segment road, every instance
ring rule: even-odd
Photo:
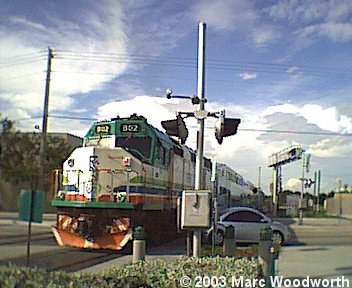
[[[277,273],[286,277],[321,276],[338,275],[342,274],[352,276],[352,222],[350,221],[340,223],[335,221],[307,220],[302,227],[294,223],[287,223],[295,236],[295,242],[282,247],[279,260],[277,262]],[[63,270],[69,272],[86,270],[90,272],[94,271],[98,272],[103,269],[128,263],[132,257],[120,252],[114,253],[102,251],[89,251],[57,246],[50,230],[50,225],[54,223],[55,218],[51,217],[42,224],[32,224],[33,235],[31,245],[31,257],[30,266],[43,267],[50,271],[55,270]],[[27,237],[27,224],[16,220],[10,217],[5,218],[0,214],[0,264],[11,263],[21,265],[26,265]],[[149,259],[158,258],[166,258],[172,255],[181,255],[185,252],[184,241],[179,241],[176,246],[163,245],[162,247],[156,247],[148,251]]]
[[[289,226],[294,239],[292,245],[307,245],[311,246],[320,245],[347,245],[352,244],[352,222],[350,222],[350,225],[340,225],[336,224],[324,225],[304,225],[300,226],[296,224]]]

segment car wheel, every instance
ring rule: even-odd
[[[281,232],[277,231],[274,231],[272,236],[272,240],[274,244],[276,244],[280,245],[284,242],[284,238]]]

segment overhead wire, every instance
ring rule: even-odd
[[[46,72],[44,71],[38,71],[36,72],[29,73],[23,74],[22,74],[15,76],[9,77],[7,78],[6,76],[6,81],[13,80],[21,78],[24,78],[32,76],[39,74],[43,74]]]
[[[171,65],[174,67],[197,67],[197,60],[192,58],[178,57],[163,57],[155,55],[128,54],[120,53],[96,52],[88,52],[72,51],[56,50],[53,52],[55,60],[67,60],[87,62],[98,62],[103,63],[108,62],[142,65],[155,65],[167,67]],[[294,75],[301,73],[313,76],[326,77],[352,78],[352,72],[348,70],[344,70],[327,67],[319,67],[319,68],[304,66],[298,66],[286,64],[258,62],[254,61],[222,61],[209,59],[206,63],[208,69],[236,71],[241,72],[245,71],[261,73],[288,74]],[[9,57],[5,58],[0,61],[0,67],[6,67],[10,66],[28,64],[32,62],[46,59],[47,55],[45,51],[37,51],[39,52],[25,54],[18,56]],[[95,72],[85,71],[72,71],[71,69],[70,73],[91,74]],[[291,68],[295,71],[288,72]],[[105,72],[98,72],[98,74]]]
[[[238,128],[238,131],[247,132],[259,132],[263,133],[284,134],[297,134],[301,135],[320,136],[333,136],[352,137],[352,133],[325,132],[306,131],[290,130],[267,129],[244,128]],[[99,119],[98,118],[90,117],[83,117],[63,115],[59,115],[53,114],[55,115],[48,115],[49,118],[52,118],[68,120],[91,121],[99,121]],[[25,121],[35,119],[42,118],[42,116],[31,116],[33,117],[21,118],[13,120],[14,121]],[[196,126],[188,126],[188,128],[196,128]],[[214,127],[205,127],[208,129],[214,129]]]
[[[160,65],[167,66],[169,65],[181,67],[196,67],[197,61],[191,58],[175,57],[165,57],[133,54],[111,53],[82,52],[72,51],[64,51],[58,50],[54,52],[54,58],[60,60],[77,60],[86,61],[109,62],[114,61],[118,63],[128,63],[146,65]],[[298,72],[305,72],[315,76],[331,76],[330,72],[335,74],[341,70],[327,68],[318,70],[311,67],[300,67],[284,64],[278,64],[255,62],[232,61],[232,62],[225,61],[209,60],[208,68],[224,70],[242,71],[247,69],[255,72],[276,73],[287,73],[290,68],[295,67]],[[32,63],[30,62],[46,59],[46,51],[39,51],[39,52],[4,58],[0,62],[0,67]],[[320,132],[302,131],[277,130],[263,129],[251,129],[238,129],[239,131],[248,132],[277,133],[311,135],[334,136],[352,136],[352,134],[347,134],[330,132],[324,133]],[[96,121],[97,119],[86,117],[76,117],[60,115],[51,115],[52,118],[77,120],[86,121]],[[73,73],[103,75],[114,75],[114,73],[79,71],[81,72],[67,71],[62,71],[58,70],[52,72],[61,73]],[[28,76],[32,74],[25,74],[11,78],[13,79]],[[16,121],[23,121],[22,118]]]
[[[285,64],[281,64],[249,61],[250,62],[238,61],[229,61],[207,60],[207,67],[211,69],[231,70],[238,71],[249,70],[253,72],[270,73],[279,73],[292,74],[305,73],[314,76],[329,77],[336,76],[350,78],[351,71],[343,71],[340,69],[336,69],[328,67],[318,68],[304,66],[297,66]],[[172,65],[182,67],[196,67],[197,61],[191,58],[175,57],[160,57],[160,56],[114,53],[102,53],[86,52],[62,51],[56,53],[59,57],[58,59],[106,62],[114,61],[118,63],[128,63],[146,65]],[[294,71],[288,73],[288,71],[294,67]]]
[[[37,53],[24,54],[21,56],[16,56],[4,58],[3,57],[0,61],[0,66],[1,68],[14,66],[23,65],[35,62],[42,60],[45,60],[47,55],[46,54],[42,52],[39,52]]]
[[[28,53],[12,56],[6,57],[2,57],[2,59],[0,59],[0,63],[4,63],[19,60],[21,60],[33,57],[34,56],[41,56],[46,55],[46,52],[43,50],[40,51]]]

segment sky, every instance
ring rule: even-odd
[[[176,95],[197,95],[198,22],[206,22],[205,73],[205,109],[210,112],[218,112],[225,109],[226,117],[241,118],[238,134],[224,139],[222,146],[217,143],[214,136],[214,119],[206,119],[204,154],[229,165],[248,180],[261,187],[268,194],[273,171],[269,166],[269,156],[293,145],[301,145],[311,157],[309,177],[313,179],[315,171],[322,170],[321,192],[328,192],[338,187],[338,183],[352,185],[352,108],[352,1],[295,0],[269,1],[250,0],[138,1],[87,1],[1,0],[0,5],[0,115],[16,121],[16,126],[24,131],[35,131],[34,125],[41,125],[49,46],[53,52],[49,106],[49,132],[65,132],[83,136],[95,119],[106,119],[117,116],[126,117],[134,113],[144,115],[152,125],[162,130],[160,121],[174,118],[177,110],[191,112],[200,108],[187,100],[166,99],[165,90],[170,87]],[[282,167],[284,188],[299,191],[302,163],[298,161]],[[186,144],[196,149],[196,119],[186,119],[190,134]],[[282,133],[282,131],[300,132],[304,133]]]

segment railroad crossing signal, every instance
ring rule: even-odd
[[[218,119],[215,124],[215,136],[219,144],[222,144],[223,140],[223,138],[228,136],[235,135],[237,132],[238,126],[241,122],[241,119],[235,118],[225,118],[222,114]]]
[[[281,151],[270,156],[270,162],[269,167],[273,167],[283,165],[285,165],[291,162],[296,161],[302,159],[302,154],[303,156],[304,150],[298,145],[293,145]]]
[[[315,181],[309,178],[308,179],[304,179],[305,181],[305,188],[310,188],[312,184],[313,185],[315,182]]]
[[[168,120],[162,121],[161,122],[162,127],[166,130],[166,132],[169,136],[173,136],[177,137],[181,139],[181,143],[183,144],[185,143],[188,136],[188,130],[184,121],[181,115],[177,115],[176,119],[172,120]]]

